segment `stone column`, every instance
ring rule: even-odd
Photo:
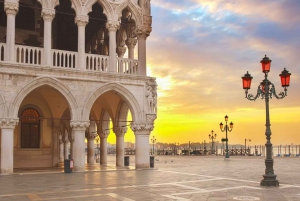
[[[52,165],[53,163],[53,167],[57,167],[58,166],[59,158],[59,146],[58,148],[59,140],[59,129],[54,127],[52,127],[52,148],[53,160]]]
[[[85,133],[86,129],[89,125],[89,121],[71,121],[71,123],[70,124],[74,131],[74,151],[73,155],[74,165],[74,170],[77,171],[85,171]]]
[[[116,135],[116,166],[123,167],[124,165],[124,136],[127,131],[127,127],[117,127],[113,129]]]
[[[90,121],[89,131],[87,135],[87,141],[88,139],[87,146],[87,163],[94,164],[95,153],[94,148],[95,148],[94,145],[95,138],[97,135],[96,130],[96,126],[95,121]]]
[[[64,150],[63,152],[64,147],[64,143],[62,138],[62,134],[60,131],[59,138],[59,162],[62,163],[64,162]]]
[[[101,133],[100,134],[100,164],[104,166],[108,165],[107,164],[107,138],[110,132],[111,131],[107,130]]]
[[[72,160],[74,156],[74,129],[71,130],[71,135],[69,136],[70,144],[70,156]]]
[[[1,169],[0,167],[1,172],[0,173],[3,174],[12,174],[13,172],[13,160],[14,140],[14,129],[18,122],[18,119],[3,119],[0,121],[1,133]]]
[[[86,15],[79,15],[81,16],[76,16],[75,21],[78,27],[78,47],[77,64],[77,68],[80,69],[86,69],[85,49],[85,27],[89,20],[88,16]]]
[[[106,23],[106,28],[108,29],[109,33],[109,72],[116,72],[117,70],[116,65],[117,67],[116,49],[116,32],[120,26],[120,22],[110,21]]]
[[[19,4],[14,2],[5,1],[4,5],[4,9],[6,13],[7,17],[6,37],[5,59],[5,61],[8,61],[15,62],[15,18],[19,8]]]
[[[153,129],[153,123],[143,122],[145,123],[131,123],[131,128],[135,135],[135,141],[136,145],[135,150],[135,163],[136,169],[150,168],[150,164],[149,145],[149,136],[151,132]]]
[[[143,76],[146,76],[146,39],[148,35],[145,31],[146,30],[141,29],[137,29],[138,47],[138,53],[139,67],[138,65],[139,70],[139,74]]]
[[[51,53],[52,45],[51,47],[52,39],[52,21],[55,16],[55,10],[53,9],[49,9],[43,8],[41,14],[44,20],[44,52],[43,59],[44,57],[44,62],[43,64],[47,66],[52,66],[52,57]]]
[[[64,159],[69,159],[68,155],[69,157],[69,151],[68,147],[69,141],[68,134],[67,130],[65,130],[64,143]]]
[[[126,40],[126,44],[128,48],[128,58],[130,59],[134,59],[134,50],[137,43],[137,39],[135,38],[129,38]]]

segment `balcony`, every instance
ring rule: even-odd
[[[44,62],[44,49],[40,47],[36,47],[20,45],[15,45],[15,56],[16,54],[15,62],[20,64],[21,63],[27,64],[35,66],[43,66]],[[50,67],[56,68],[79,69],[77,65],[77,52],[66,51],[62,50],[52,49],[51,53],[52,57],[52,66]],[[86,65],[86,71],[93,71],[108,72],[109,62],[109,56],[100,55],[94,54],[89,54],[85,53]],[[118,58],[116,63],[114,72],[122,74],[139,75],[138,60],[122,58]],[[0,62],[4,60],[4,55],[6,44],[4,43],[0,43]]]

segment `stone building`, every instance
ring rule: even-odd
[[[129,128],[135,133],[136,150],[135,159],[137,168],[149,168],[149,136],[154,126],[157,108],[156,104],[157,100],[156,83],[155,78],[146,76],[146,40],[150,33],[152,20],[150,6],[150,0],[17,0],[4,0],[0,5],[0,85],[1,169],[1,174],[8,174],[13,173],[13,168],[40,167],[51,167],[58,166],[59,162],[70,155],[74,160],[75,171],[83,171],[86,163],[93,163],[94,151],[93,143],[96,136],[100,136],[101,151],[100,162],[104,167],[107,163],[107,136],[114,133],[116,137],[116,166],[124,166],[124,136]],[[85,161],[85,139],[87,139],[88,153],[87,161]],[[128,112],[132,113],[132,121],[127,121]]]

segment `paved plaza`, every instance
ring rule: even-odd
[[[65,174],[61,172],[61,169],[52,170],[28,171],[17,170],[15,174],[11,175],[0,175],[0,200],[19,201],[58,200],[71,201],[69,200],[84,201],[91,201],[95,200],[106,201],[120,200],[123,201],[160,201],[185,200],[208,201],[237,200],[288,201],[300,201],[300,157],[274,157],[274,170],[280,183],[280,187],[275,187],[269,188],[260,186],[260,181],[265,168],[264,161],[264,157],[235,156],[225,161],[223,157],[219,156],[155,156],[155,168],[148,170],[135,170],[131,168],[109,168],[98,170],[90,170],[86,172]],[[130,165],[134,165],[134,158],[132,155]],[[109,160],[112,164],[115,157],[110,157]]]

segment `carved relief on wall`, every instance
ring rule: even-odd
[[[146,82],[146,95],[147,99],[148,111],[151,113],[157,113],[157,85],[155,79],[151,79]]]

